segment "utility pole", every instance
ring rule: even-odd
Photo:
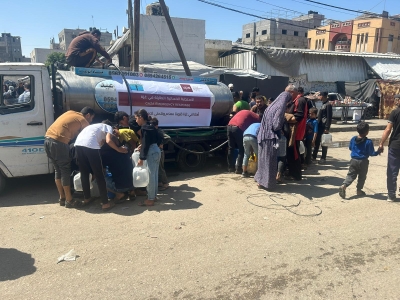
[[[133,55],[133,70],[136,72],[140,71],[139,70],[139,46],[140,26],[140,0],[134,0],[134,34]]]
[[[164,1],[165,0],[159,0],[159,2],[161,6],[165,17],[174,42],[176,47],[186,74],[187,76],[191,76],[191,72],[184,54],[180,43],[175,30],[171,19],[168,10]]]
[[[130,69],[133,70],[134,52],[133,54],[134,48],[133,50],[134,42],[134,38],[133,25],[132,6],[132,0],[128,0],[128,24],[130,32],[130,36],[131,52],[131,58]]]

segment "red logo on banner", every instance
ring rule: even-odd
[[[190,85],[184,84],[180,84],[183,91],[184,92],[193,92],[193,91]]]

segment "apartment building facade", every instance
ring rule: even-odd
[[[308,15],[304,15],[293,19],[276,18],[267,20],[263,20],[243,25],[242,34],[242,40],[243,44],[260,46],[264,46],[288,48],[307,48],[307,38],[309,28],[315,28],[321,26],[324,16],[316,12],[310,11]]]
[[[375,18],[364,17],[358,19],[341,22],[336,22],[326,26],[321,27],[308,31],[308,48],[314,50],[336,51],[340,52],[373,53],[393,53],[400,54],[400,18],[375,17]]]
[[[2,33],[0,37],[0,62],[20,62],[24,61],[24,58],[22,54],[21,42],[21,38],[18,36],[13,36],[9,33]]]

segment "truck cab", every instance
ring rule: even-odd
[[[53,171],[44,149],[44,136],[48,127],[53,123],[54,119],[50,80],[49,74],[47,69],[43,64],[21,63],[2,63],[0,66],[0,84],[2,88],[0,95],[0,192],[5,188],[5,178],[17,177],[49,173]]]

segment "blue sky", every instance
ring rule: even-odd
[[[82,28],[87,29],[93,26],[113,32],[118,26],[120,34],[123,26],[127,27],[127,0],[108,1],[100,0],[96,1],[76,0],[63,1],[47,0],[18,0],[18,10],[13,9],[11,13],[3,13],[0,19],[0,32],[5,32],[21,37],[23,55],[29,57],[33,48],[49,48],[50,38],[54,37],[58,43],[58,33],[64,28]],[[206,20],[206,39],[224,39],[236,41],[241,35],[242,25],[259,19],[244,15],[219,8],[194,0],[164,0],[170,9],[171,16],[178,17],[202,19]],[[208,0],[241,11],[268,17],[274,16],[287,17],[293,16],[294,12],[306,13],[310,10],[317,11],[330,19],[346,20],[356,17],[356,13],[323,6],[301,0],[261,0],[267,3],[263,3],[258,0]],[[400,7],[398,0],[318,0],[316,1],[355,10],[370,10],[374,12],[381,12],[385,8],[391,15],[400,14]],[[143,14],[146,5],[155,1],[151,0],[141,0]]]

